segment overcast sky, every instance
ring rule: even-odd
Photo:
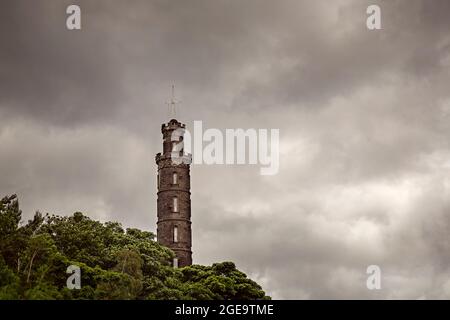
[[[1,0],[0,11],[0,196],[18,193],[25,221],[38,211],[67,215],[79,210],[96,219],[120,221],[124,226],[156,231],[156,165],[153,156],[162,150],[160,124],[169,120],[165,103],[170,97],[170,87],[173,82],[181,103],[176,117],[191,129],[195,120],[202,120],[204,128],[280,128],[280,170],[276,176],[260,176],[258,166],[192,166],[193,262],[201,264],[232,260],[274,298],[299,299],[342,298],[450,298],[450,18],[450,1],[401,0],[279,1],[248,0],[130,1],[33,1]],[[66,7],[75,2],[82,9],[82,31],[66,30]],[[371,31],[366,28],[366,6],[375,3],[381,6],[382,30]],[[377,264],[382,270],[381,291],[366,289],[366,266]]]

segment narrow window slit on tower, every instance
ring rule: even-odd
[[[173,266],[174,268],[178,268],[178,258],[174,258],[173,261]]]
[[[178,228],[176,225],[173,230],[173,239],[174,243],[177,243],[178,241]]]
[[[178,176],[176,172],[174,172],[173,175],[173,184],[178,184]]]
[[[173,199],[173,210],[174,212],[178,212],[178,199],[179,198],[175,197]]]

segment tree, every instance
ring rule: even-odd
[[[57,256],[58,252],[54,243],[50,235],[43,233],[45,234],[40,234],[31,236],[28,243],[27,248],[21,256],[21,261],[26,263],[23,271],[26,275],[26,283],[30,283],[33,269],[39,272],[39,277],[38,281],[43,279],[46,272],[50,269],[52,265],[52,260]]]
[[[234,262],[224,262],[222,263],[214,263],[211,267],[195,265],[186,267],[180,269],[181,273],[181,280],[186,290],[185,294],[188,299],[211,299],[226,300],[239,299],[243,300],[266,299],[270,299],[265,294],[261,287],[257,283],[252,280],[247,278],[246,274],[236,269]]]
[[[19,299],[19,279],[15,273],[5,264],[3,257],[0,256],[0,300],[4,300]]]
[[[0,252],[7,264],[12,266],[17,264],[20,241],[17,241],[19,237],[19,224],[22,212],[19,209],[19,204],[16,194],[8,197],[4,197],[0,202]]]
[[[156,242],[153,233],[133,228],[125,229],[117,222],[102,223],[91,219],[82,213],[76,212],[71,216],[43,215],[38,212],[25,225],[20,226],[21,213],[17,197],[15,195],[1,199],[0,207],[0,299],[203,299],[267,299],[263,290],[257,283],[250,279],[231,262],[216,263],[211,266],[196,265],[175,269],[170,265],[174,257],[174,252]],[[66,286],[67,275],[66,270],[69,265],[77,265],[81,271],[81,290],[69,290]]]

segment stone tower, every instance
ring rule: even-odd
[[[190,154],[185,154],[181,144],[178,144],[183,141],[184,135],[185,125],[172,118],[168,123],[162,125],[161,129],[163,136],[163,153],[156,154],[156,163],[158,167],[157,184],[157,241],[163,245],[168,247],[174,251],[176,256],[173,262],[174,267],[182,267],[192,264],[192,253],[191,248],[192,244],[191,225],[190,175],[190,166],[192,158]]]

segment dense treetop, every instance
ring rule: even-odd
[[[154,233],[130,228],[124,230],[118,222],[103,223],[93,220],[79,212],[67,217],[38,213],[25,224],[21,224],[21,215],[17,195],[2,198],[0,202],[0,299],[268,299],[261,287],[236,268],[233,262],[216,263],[211,266],[196,265],[175,269],[170,264],[174,256],[174,252],[154,241]],[[66,283],[69,276],[66,272],[69,265],[79,266],[81,271],[81,289],[68,289]]]

